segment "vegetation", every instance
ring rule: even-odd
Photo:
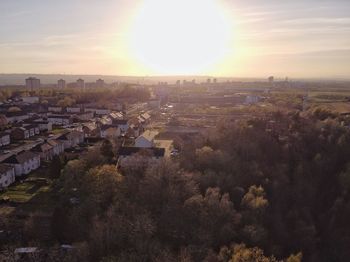
[[[79,159],[68,161],[54,187],[60,188],[59,199],[51,220],[52,238],[59,243],[69,243],[84,247],[76,249],[91,261],[282,261],[348,261],[350,254],[348,249],[350,236],[347,223],[350,218],[349,199],[350,185],[348,156],[350,152],[350,131],[341,123],[345,121],[341,116],[319,111],[311,111],[303,116],[296,112],[267,114],[262,117],[236,122],[223,121],[215,131],[182,144],[180,157],[174,161],[166,160],[159,163],[149,162],[144,155],[133,156],[132,163],[119,172],[112,163],[113,155],[112,143],[105,141],[102,146],[93,149]],[[26,232],[33,238],[42,239],[44,235],[35,232],[37,217],[44,217],[39,213],[35,213],[29,218]]]

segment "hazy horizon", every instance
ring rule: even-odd
[[[0,73],[16,73],[31,72],[39,74],[108,75],[130,76],[207,75],[218,77],[243,77],[264,78],[270,75],[294,78],[347,78],[350,73],[350,2],[345,0],[301,1],[303,0],[285,1],[270,0],[262,2],[257,0],[239,1],[217,0],[144,0],[140,1],[108,0],[103,2],[75,0],[65,0],[48,4],[38,0],[26,0],[10,1],[6,0],[0,2],[0,8],[4,14],[0,18],[0,56],[1,60]]]

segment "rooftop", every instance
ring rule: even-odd
[[[138,137],[142,137],[150,141],[153,141],[156,135],[157,137],[158,133],[157,131],[147,130],[144,133]]]

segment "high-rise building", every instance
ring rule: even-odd
[[[105,83],[103,79],[100,79],[96,80],[96,86],[99,88],[103,88],[105,85]]]
[[[41,84],[40,83],[40,79],[34,77],[30,77],[25,80],[26,82],[26,88],[31,89],[31,90],[40,88]]]
[[[67,88],[66,87],[66,81],[62,79],[60,79],[59,81],[58,79],[57,87],[61,89]]]
[[[78,79],[77,82],[77,87],[83,89],[85,88],[85,83],[83,79]]]

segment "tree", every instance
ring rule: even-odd
[[[278,262],[278,261],[274,256],[266,257],[261,249],[256,247],[252,248],[248,248],[243,244],[239,244],[241,245],[234,245],[233,248],[233,252],[232,257],[230,261],[233,262]]]
[[[88,201],[92,201],[96,208],[102,208],[103,211],[109,206],[118,195],[123,177],[118,173],[114,165],[104,165],[99,167],[93,168],[88,171],[83,182],[82,189],[82,196],[87,196],[86,199]]]
[[[184,204],[184,218],[188,232],[187,238],[191,240],[195,243],[199,243],[208,247],[219,247],[224,244],[233,241],[237,235],[236,234],[236,229],[240,221],[240,214],[235,210],[228,194],[221,195],[219,188],[208,188],[204,196],[198,194],[186,200]]]
[[[113,150],[113,146],[111,142],[107,139],[105,139],[102,143],[100,150],[102,155],[106,158],[108,162],[111,162],[114,156]]]
[[[19,107],[13,106],[9,108],[8,111],[9,112],[20,112],[21,110]]]
[[[303,256],[301,252],[299,252],[299,253],[295,255],[293,254],[288,257],[286,261],[287,262],[302,262],[302,260]]]
[[[268,205],[269,204],[268,201],[265,197],[265,193],[263,188],[260,186],[258,187],[254,185],[250,187],[249,190],[244,196],[242,200],[242,205],[252,210],[264,210]]]
[[[57,106],[64,107],[68,107],[73,105],[73,103],[74,105],[76,101],[70,97],[69,96],[65,96],[67,97],[64,97],[64,99],[62,99],[57,102]]]
[[[50,168],[50,174],[53,179],[58,178],[60,177],[62,166],[61,160],[59,156],[54,156],[51,163]]]

